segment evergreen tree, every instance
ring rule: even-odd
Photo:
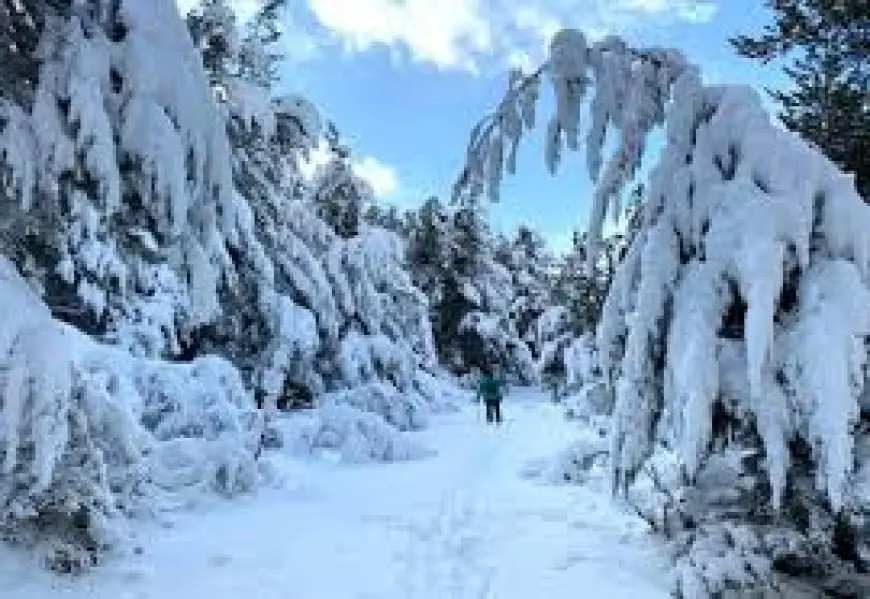
[[[552,259],[547,251],[545,242],[541,235],[524,224],[517,229],[515,236],[508,249],[509,257],[507,267],[511,275],[513,286],[513,300],[511,306],[511,316],[514,321],[519,335],[529,346],[536,357],[540,349],[536,344],[535,325],[537,320],[552,301],[550,286],[550,270]]]
[[[104,549],[113,543],[111,520],[156,500],[152,482],[162,476],[168,492],[184,493],[184,485],[235,492],[256,479],[253,444],[258,422],[235,367],[215,356],[183,355],[184,337],[219,315],[221,280],[235,279],[235,269],[225,250],[225,240],[241,234],[232,180],[230,149],[199,58],[170,1],[15,2],[0,4],[0,25],[16,36],[15,51],[25,51],[29,72],[9,72],[11,93],[0,96],[0,165],[3,226],[14,227],[19,240],[2,259],[3,332],[0,351],[4,410],[17,406],[0,437],[0,450],[6,456],[0,504],[20,506],[0,517],[3,539],[52,545],[51,565],[67,572],[96,563]],[[185,483],[173,483],[173,466],[160,459],[167,446],[183,436],[191,445],[191,472],[202,472]],[[190,358],[183,364],[170,364],[166,359]],[[39,38],[39,52],[34,50],[31,34]]]
[[[476,276],[480,271],[487,246],[489,231],[485,216],[481,204],[472,202],[459,206],[452,214],[451,259],[451,265],[457,276],[463,278]]]
[[[19,102],[28,103],[32,100],[31,95],[37,80],[40,61],[37,48],[47,23],[54,19],[69,17],[73,7],[73,0],[19,0],[14,2],[4,2],[0,7],[0,63],[3,67],[0,71],[0,96]]]
[[[473,306],[462,294],[464,276],[454,268],[454,259],[456,255],[454,221],[455,215],[451,214],[438,198],[433,196],[426,200],[416,212],[408,239],[408,261],[415,283],[426,295],[429,300],[433,332],[436,348],[442,361],[455,364],[462,362],[456,343],[460,321]]]
[[[15,49],[33,49],[30,36],[39,37],[39,51],[28,57],[28,73],[14,73],[0,95],[0,229],[15,230],[17,238],[0,257],[0,408],[2,412],[0,505],[13,507],[0,514],[0,537],[32,546],[44,544],[53,567],[69,572],[94,563],[114,541],[115,520],[171,503],[186,504],[205,489],[230,494],[250,488],[259,478],[256,460],[267,441],[268,422],[252,399],[291,403],[331,392],[312,421],[311,450],[322,445],[376,459],[397,459],[407,444],[397,431],[422,427],[428,410],[444,400],[445,387],[426,371],[434,369],[434,353],[425,297],[411,283],[398,237],[377,227],[359,227],[358,234],[344,239],[319,217],[300,184],[299,160],[322,140],[320,118],[310,103],[296,96],[275,97],[269,59],[256,61],[242,56],[248,43],[251,56],[270,57],[275,39],[255,32],[274,20],[267,2],[239,46],[235,20],[224,2],[205,0],[183,27],[173,0],[88,0],[64,2],[1,0],[0,21],[7,39],[16,34]]]
[[[855,175],[857,188],[865,200],[870,202],[870,42],[870,4],[865,0],[767,0],[766,4],[774,13],[774,22],[766,26],[762,35],[756,37],[742,35],[731,41],[739,54],[766,63],[774,59],[791,60],[783,69],[793,85],[791,89],[771,92],[773,96],[782,106],[780,117],[787,128],[800,134],[817,144],[825,154],[846,171]]]
[[[428,299],[436,349],[442,362],[460,375],[485,364],[501,364],[507,371],[515,373],[520,380],[529,381],[532,377],[531,355],[518,335],[516,323],[510,311],[516,295],[509,265],[513,263],[513,244],[503,236],[492,237],[482,207],[468,205],[453,209],[446,207],[435,197],[430,197],[418,210],[407,212],[403,220],[407,238],[409,267],[416,285],[425,293]],[[536,252],[540,241],[531,231],[526,231],[531,253]]]
[[[330,157],[327,163],[318,167],[312,180],[309,185],[308,197],[316,209],[317,215],[334,229],[341,237],[348,238],[356,236],[360,231],[366,213],[374,203],[374,193],[369,183],[357,175],[353,167],[350,148],[342,141],[339,131],[333,122],[327,122],[324,134]]]
[[[364,212],[374,201],[372,187],[354,172],[352,165],[347,157],[339,154],[334,154],[328,162],[318,168],[311,186],[309,197],[316,209],[318,216],[333,228],[341,237],[350,238],[359,234]]]
[[[202,56],[202,62],[212,88],[220,89],[238,69],[238,57],[239,43],[236,17],[227,0],[200,0],[200,4],[193,9],[186,17],[187,24],[192,40]]]
[[[441,301],[444,283],[450,272],[450,241],[452,234],[450,215],[437,198],[433,196],[426,200],[417,211],[408,238],[408,260],[416,285],[430,298],[430,302],[437,303]]]
[[[586,99],[591,94],[590,129],[584,143],[591,177],[598,183],[592,203],[586,264],[596,263],[603,224],[641,168],[649,135],[659,124],[667,128],[666,143],[649,178],[639,227],[613,281],[597,331],[596,352],[609,395],[600,408],[611,412],[610,458],[614,491],[624,494],[651,523],[678,543],[677,597],[716,596],[726,590],[765,589],[779,560],[792,559],[824,572],[834,560],[866,550],[870,540],[864,532],[856,542],[837,514],[866,514],[868,500],[859,483],[870,467],[864,450],[868,428],[855,426],[866,403],[870,288],[870,211],[845,175],[815,147],[772,125],[755,91],[745,86],[705,86],[698,69],[677,52],[636,49],[613,37],[589,45],[581,31],[564,30],[554,36],[548,61],[525,79],[513,80],[497,110],[474,129],[454,196],[496,193],[506,167],[501,159],[534,123],[520,120],[537,102],[537,87],[546,75],[557,93],[545,153],[549,166],[555,170],[564,149],[578,149],[579,128]],[[607,139],[616,139],[613,151],[603,155]]]
[[[555,269],[553,285],[553,303],[564,306],[568,309],[570,327],[575,335],[593,334],[601,318],[602,310],[617,268],[625,251],[624,235],[616,234],[603,240],[598,256],[589,271],[587,257],[587,235],[576,230],[573,235],[571,249],[560,258]]]
[[[280,18],[286,4],[287,0],[264,0],[257,11],[246,25],[246,33],[239,47],[239,75],[248,81],[262,87],[271,87],[277,82],[278,76],[277,71],[283,56],[277,49],[277,45],[281,37]]]

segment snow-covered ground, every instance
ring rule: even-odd
[[[665,558],[635,517],[618,511],[603,486],[555,486],[524,479],[518,473],[527,462],[555,454],[572,440],[572,425],[535,390],[517,390],[506,403],[506,422],[499,428],[487,427],[472,407],[441,418],[416,437],[438,453],[426,459],[394,464],[349,465],[332,462],[278,458],[286,483],[259,492],[256,496],[195,512],[177,514],[167,526],[143,525],[137,537],[141,552],[116,561],[81,579],[59,579],[28,566],[5,548],[0,555],[0,584],[3,599],[97,598],[104,599],[550,599],[585,597],[648,599],[668,597],[669,583]]]

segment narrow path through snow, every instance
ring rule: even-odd
[[[573,429],[539,392],[520,389],[506,401],[506,423],[500,428],[486,426],[472,408],[440,419],[418,437],[439,453],[434,457],[407,463],[359,466],[290,460],[287,473],[295,483],[199,513],[178,514],[171,528],[144,527],[140,533],[143,554],[110,565],[76,582],[54,579],[45,573],[21,572],[0,553],[0,584],[3,599],[93,598],[98,599],[559,599],[565,598],[652,599],[669,597],[665,561],[636,518],[616,509],[604,489],[549,485],[521,478],[517,472],[530,460],[551,456],[570,443]]]

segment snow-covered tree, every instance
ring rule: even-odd
[[[219,282],[235,272],[223,241],[236,238],[241,230],[230,168],[230,149],[199,57],[170,0],[146,2],[15,3],[31,12],[12,14],[14,30],[36,27],[40,50],[28,58],[38,75],[18,85],[30,93],[0,98],[2,163],[2,226],[14,235],[5,249],[15,264],[2,263],[3,339],[0,357],[3,474],[0,479],[4,537],[45,548],[50,565],[64,571],[88,565],[119,538],[111,529],[116,516],[153,508],[186,488],[237,490],[254,483],[258,425],[252,402],[232,365],[212,356],[176,366],[153,358],[180,355],[185,336],[220,313]]]
[[[227,0],[200,0],[200,4],[186,16],[187,24],[192,40],[202,56],[203,66],[213,87],[226,83],[232,73],[236,72],[238,68],[239,41],[235,14]]]
[[[410,224],[409,219],[411,216],[408,212],[400,213],[398,207],[392,204],[385,206],[376,202],[372,202],[364,211],[363,218],[368,225],[379,227],[393,232],[399,235],[403,238],[408,239],[410,234]]]
[[[244,68],[213,85],[225,91],[222,101],[234,158],[234,177],[239,194],[249,209],[250,233],[231,246],[239,277],[227,287],[228,308],[202,337],[212,351],[226,355],[241,367],[260,400],[289,407],[312,404],[317,396],[327,391],[382,380],[403,391],[413,392],[419,366],[431,364],[432,347],[426,300],[412,285],[404,268],[403,247],[391,234],[363,223],[362,212],[372,194],[367,184],[353,172],[347,149],[343,147],[331,122],[324,125],[316,110],[300,96],[275,96],[268,70],[256,72]],[[272,23],[277,4],[267,2],[248,23],[243,45],[232,63],[245,66],[244,47],[261,47],[252,54],[272,57]],[[333,158],[317,170],[312,180],[304,180],[299,163],[326,140]]]
[[[586,257],[586,234],[575,230],[572,239],[572,247],[557,259],[549,270],[549,298],[546,308],[537,319],[534,328],[536,344],[540,349],[537,368],[550,379],[571,388],[579,384],[579,377],[572,375],[574,356],[579,354],[574,350],[578,347],[594,346],[593,339],[617,268],[625,254],[628,241],[637,229],[639,211],[631,207],[623,224],[626,230],[606,237],[601,244],[599,252],[590,271]],[[585,357],[580,361],[587,362]]]
[[[531,354],[525,342],[520,339],[511,309],[515,295],[514,284],[508,269],[495,258],[492,235],[487,224],[485,213],[480,206],[455,209],[444,206],[433,196],[407,218],[409,268],[416,283],[428,297],[435,343],[440,360],[459,375],[487,364],[500,366],[506,372],[525,382],[535,377]]]
[[[38,79],[40,59],[37,52],[39,43],[46,26],[54,19],[68,17],[72,7],[70,0],[22,0],[15,2],[6,2],[0,10],[0,58],[4,67],[0,76],[0,90],[5,98],[28,105],[33,99],[32,95]]]
[[[664,501],[652,519],[688,532],[696,542],[685,561],[701,568],[680,570],[681,593],[698,597],[733,585],[765,583],[764,572],[748,566],[743,575],[731,580],[758,551],[778,558],[832,537],[836,512],[862,509],[867,500],[852,484],[865,467],[855,449],[862,436],[855,429],[864,400],[870,266],[870,210],[856,193],[854,179],[842,173],[817,150],[772,124],[756,92],[743,86],[705,86],[697,70],[675,51],[633,49],[612,36],[590,46],[581,32],[566,30],[555,35],[547,64],[529,77],[516,76],[498,110],[474,131],[457,193],[498,193],[498,184],[525,129],[532,127],[538,84],[548,75],[554,89],[557,109],[548,126],[547,160],[554,171],[564,147],[578,149],[581,106],[591,91],[591,123],[585,146],[589,171],[598,184],[591,208],[590,262],[595,259],[604,217],[614,209],[642,163],[648,134],[659,126],[666,126],[666,142],[645,189],[644,219],[611,288],[596,341],[613,401],[612,464],[615,488],[630,496],[646,485]],[[730,557],[734,570],[705,564],[705,538],[734,538],[736,530],[710,529],[724,519],[730,505],[741,526],[777,520],[802,540],[791,545],[762,526],[751,530],[755,544],[743,558]],[[756,482],[751,499],[741,492],[725,497],[722,484],[710,483],[725,465]],[[615,135],[615,152],[602,157],[608,130]],[[713,503],[704,503],[703,481],[718,492]],[[811,514],[809,526],[796,520],[796,512]],[[814,548],[828,554],[833,543],[823,541]]]
[[[525,225],[521,225],[507,247],[502,249],[502,263],[508,270],[512,279],[514,297],[511,303],[511,316],[520,337],[529,347],[533,355],[537,356],[541,349],[535,330],[536,321],[552,303],[551,274],[552,258],[547,250],[545,242],[541,235]]]
[[[587,268],[587,259],[586,234],[575,231],[572,240],[572,247],[560,257],[555,267],[552,284],[552,303],[567,307],[571,329],[580,335],[594,331],[600,319],[604,304],[617,268],[626,250],[625,237],[622,233],[610,236],[604,239],[591,269]]]
[[[238,73],[244,80],[261,87],[270,87],[278,81],[278,68],[283,58],[279,48],[279,43],[282,36],[281,19],[286,8],[287,0],[263,0],[260,4],[259,8],[246,25],[246,31],[242,38],[239,48],[238,66]]]
[[[364,212],[373,201],[374,194],[370,184],[355,173],[352,165],[347,157],[335,155],[326,164],[319,166],[311,185],[310,199],[316,208],[319,217],[332,227],[341,237],[349,238],[358,234],[363,223]]]
[[[416,283],[428,296],[433,306],[441,303],[443,295],[443,287],[450,273],[450,248],[452,232],[450,214],[436,197],[430,197],[415,212],[408,236],[408,258],[410,268]]]
[[[319,415],[322,430],[341,425],[344,444],[371,443],[370,452],[382,458],[411,454],[398,435],[398,428],[420,428],[430,410],[450,400],[451,389],[436,377],[428,303],[405,269],[404,247],[395,234],[363,225],[356,236],[345,239],[317,216],[299,166],[306,153],[322,141],[321,119],[312,105],[300,97],[274,95],[266,59],[257,69],[244,48],[269,57],[273,40],[252,30],[239,35],[223,3],[206,1],[191,20],[197,47],[171,0],[28,2],[3,3],[2,23],[22,36],[20,48],[40,48],[27,58],[29,76],[16,71],[0,99],[0,230],[4,231],[0,269],[0,502],[2,538],[46,548],[51,566],[67,570],[89,565],[124,535],[114,529],[127,515],[188,504],[198,491],[214,490],[229,494],[250,488],[258,479],[257,459],[265,442],[264,419],[254,400],[349,405]],[[263,26],[257,15],[249,27]]]

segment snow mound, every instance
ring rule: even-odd
[[[428,424],[430,414],[427,404],[421,395],[414,393],[400,393],[391,386],[386,384],[375,382],[351,389],[328,394],[323,399],[325,406],[344,405],[380,416],[390,425],[401,431],[407,431],[420,430]]]
[[[387,462],[403,461],[425,457],[430,453],[410,438],[406,433],[398,430],[376,414],[364,411],[350,405],[338,403],[319,408],[310,420],[297,430],[291,442],[292,448],[298,453],[305,455],[316,455],[328,451],[336,452],[341,460],[348,463]]]
[[[471,401],[473,394],[461,386],[461,381],[452,377],[447,373],[436,370],[435,374],[422,370],[417,370],[414,385],[418,393],[427,398],[429,408],[433,413],[456,412]]]
[[[157,442],[151,457],[154,484],[169,491],[184,489],[211,490],[229,494],[250,490],[256,482],[256,467],[252,458],[259,440],[259,417],[252,408],[252,400],[244,388],[238,372],[231,364],[217,357],[207,356],[186,364],[137,361],[135,373],[129,373],[142,403],[138,419]]]
[[[520,473],[524,476],[555,484],[574,484],[587,483],[592,479],[601,480],[607,477],[607,469],[606,464],[609,451],[609,424],[605,418],[592,418],[584,423],[571,443],[555,456],[527,464]]]
[[[575,392],[567,396],[564,400],[566,417],[570,419],[585,418],[596,415],[606,414],[612,405],[612,394],[608,391],[604,382],[600,380],[585,385]]]

